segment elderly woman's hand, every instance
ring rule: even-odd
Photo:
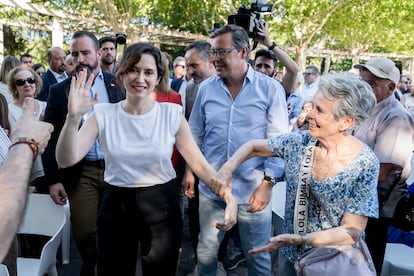
[[[281,247],[296,245],[300,245],[302,240],[300,235],[296,234],[282,234],[277,236],[271,237],[268,244],[264,246],[252,249],[247,252],[250,254],[254,254],[262,252],[268,252],[273,251]]]
[[[98,93],[95,93],[94,98],[91,100],[89,97],[90,90],[94,79],[94,75],[90,75],[86,82],[87,75],[87,71],[88,70],[84,69],[79,72],[77,79],[73,75],[71,82],[69,95],[68,102],[68,112],[69,116],[81,116],[87,113],[91,108],[98,100]]]
[[[231,193],[231,185],[230,183],[230,188],[227,188],[225,193],[224,200],[226,203],[224,221],[222,222],[215,221],[214,224],[216,228],[223,231],[227,231],[229,230],[236,224],[237,220],[237,201]]]

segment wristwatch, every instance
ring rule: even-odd
[[[263,180],[268,181],[270,186],[272,187],[276,185],[277,181],[276,182],[274,177],[267,176],[265,175],[263,179]]]

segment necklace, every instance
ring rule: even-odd
[[[341,145],[335,149],[335,155],[333,161],[328,164],[326,173],[325,173],[323,177],[318,179],[326,179],[330,173],[337,161],[337,157],[341,150]],[[324,162],[324,164],[319,164],[318,158],[321,152],[321,150],[319,150],[317,155],[316,153],[314,159],[314,164],[318,167],[318,171],[322,172],[326,166],[322,166],[322,165],[326,165],[327,162]]]

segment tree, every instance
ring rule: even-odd
[[[361,55],[367,52],[390,52],[413,55],[414,37],[401,38],[402,34],[412,33],[414,26],[412,20],[408,20],[410,12],[414,11],[414,5],[407,2],[388,0],[376,0],[370,1],[362,0],[356,1],[350,5],[346,5],[346,12],[341,12],[332,17],[327,24],[325,33],[328,38],[325,43],[324,47],[330,49],[334,48],[349,52],[352,56],[353,65],[358,63]],[[347,26],[343,28],[338,28],[338,26]]]
[[[347,2],[351,0],[316,0],[312,1],[292,0],[288,0],[279,4],[276,9],[274,18],[271,25],[277,26],[271,30],[272,35],[275,31],[279,34],[283,33],[284,42],[289,46],[293,46],[295,50],[295,58],[300,68],[304,68],[306,63],[306,50],[313,45],[317,45],[318,40],[322,37],[324,28],[328,21],[336,12],[340,11]]]
[[[413,40],[414,30],[412,21],[409,16],[413,11],[414,5],[413,1],[377,0],[315,0],[311,1],[295,0],[286,0],[278,5],[272,25],[276,26],[277,34],[287,46],[294,46],[297,62],[302,69],[306,63],[306,53],[310,50],[344,50],[354,57],[354,63],[361,54],[368,51],[377,52],[391,52],[396,51],[402,53],[413,54]],[[398,38],[397,34],[401,34],[402,27],[410,40]]]
[[[64,19],[64,26],[72,32],[81,29],[94,31],[98,33],[116,33],[121,32],[125,33],[130,31],[134,24],[144,24],[148,21],[145,19],[146,15],[151,13],[152,6],[150,1],[136,0],[97,0],[93,1],[79,0],[53,0],[49,1],[39,0],[33,0],[32,2],[46,7],[65,12],[67,14],[73,14],[77,16]]]
[[[229,15],[237,12],[237,6],[248,1],[212,0],[190,0],[182,1],[160,0],[154,0],[154,13],[151,17],[151,19],[154,23],[176,29],[207,34],[212,30],[215,23],[225,24]]]
[[[414,55],[414,21],[410,19],[414,11],[414,2],[401,0],[277,0],[271,16],[265,14],[264,19],[269,22],[271,36],[287,49],[293,49],[299,67],[304,68],[308,54],[317,51],[327,53],[327,59],[340,52],[352,57],[355,63],[365,52],[393,52],[409,55]],[[63,12],[62,20],[65,32],[69,34],[78,29],[90,30],[100,35],[109,35],[119,32],[133,34],[132,41],[149,41],[158,44],[163,42],[170,45],[186,45],[189,36],[196,33],[207,35],[213,28],[214,23],[226,24],[228,16],[237,12],[237,8],[242,4],[250,5],[248,0],[188,0],[184,1],[162,0],[98,0],[94,1],[78,0],[53,0],[47,1],[33,0],[39,7],[50,8]],[[33,24],[48,29],[51,25],[51,15],[46,15],[15,11],[18,15],[11,15],[8,8],[9,13],[2,17],[16,19],[28,25]],[[174,33],[174,41],[167,40],[165,35],[176,30],[183,31],[187,33]],[[160,37],[154,39],[154,33]]]
[[[28,53],[32,56],[35,63],[39,63],[46,64],[46,57],[47,45],[50,45],[51,40],[47,33],[43,30],[38,28],[50,20],[49,18],[38,14],[34,14],[21,10],[11,8],[6,6],[0,9],[0,15],[3,19],[3,27],[4,55],[12,55],[18,57],[24,53]]]

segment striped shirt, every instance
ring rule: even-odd
[[[11,141],[10,140],[4,131],[3,128],[0,127],[0,164],[1,166],[6,158]]]

